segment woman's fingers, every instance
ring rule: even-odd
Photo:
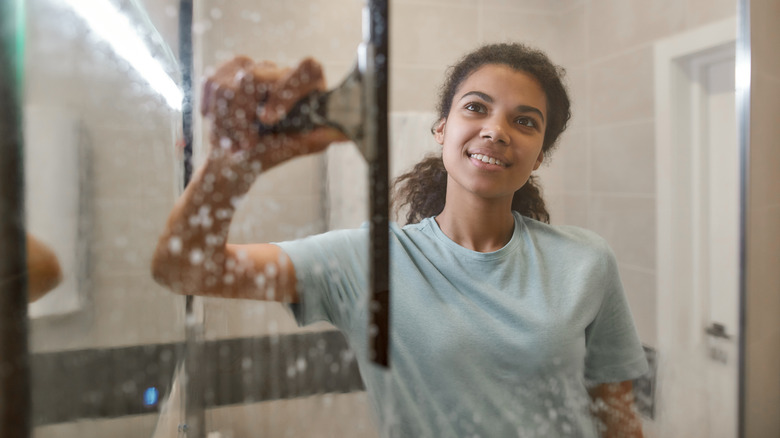
[[[263,124],[272,125],[283,119],[292,107],[299,101],[314,91],[324,91],[326,87],[322,66],[312,58],[306,58],[294,69],[287,72],[272,83],[267,97],[258,113],[259,119]]]
[[[251,160],[258,158],[263,164],[263,168],[267,169],[291,158],[320,152],[326,149],[331,143],[349,140],[344,134],[332,127],[318,127],[305,133],[285,133],[266,136],[251,150],[247,158]]]
[[[303,98],[313,92],[325,90],[325,81],[321,65],[312,59],[305,59],[294,69],[283,69],[268,61],[255,62],[245,57],[238,57],[221,66],[215,73],[205,81],[202,99],[202,114],[211,121],[211,137],[214,147],[213,152],[219,155],[227,154],[240,161],[249,160],[262,162],[262,167],[266,169],[293,157],[323,151],[331,142],[347,140],[345,136],[333,128],[323,127],[304,133],[294,133],[260,136],[256,123],[259,118],[262,123],[272,125],[277,123]]]

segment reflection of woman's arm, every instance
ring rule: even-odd
[[[592,400],[592,413],[600,421],[603,428],[600,435],[605,438],[643,438],[642,424],[636,413],[634,406],[633,387],[632,381],[623,381],[625,382],[599,384],[588,390]]]
[[[41,242],[29,234],[27,234],[26,244],[27,248],[28,292],[28,301],[33,302],[40,298],[59,284],[62,278],[61,268],[57,258],[53,251]]]
[[[259,174],[291,158],[323,150],[332,141],[343,139],[341,134],[329,128],[321,128],[304,135],[271,135],[260,137],[256,123],[257,116],[266,124],[272,125],[304,95],[324,88],[321,66],[312,60],[303,61],[295,70],[280,69],[268,62],[256,64],[247,58],[237,58],[224,65],[204,84],[202,113],[211,123],[210,151],[204,165],[196,173],[172,211],[154,254],[152,272],[156,281],[178,293],[227,297],[296,301],[294,271],[288,258],[278,246],[267,244],[235,245],[227,244],[229,227],[239,199],[245,195]],[[266,111],[258,115],[256,110],[262,106]]]

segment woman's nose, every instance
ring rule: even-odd
[[[508,144],[510,140],[509,136],[507,133],[507,128],[504,121],[492,118],[487,120],[484,126],[483,126],[481,134],[482,138],[490,139],[493,143],[501,143]]]

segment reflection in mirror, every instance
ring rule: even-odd
[[[176,59],[149,18],[153,12],[158,24],[175,32],[176,19],[135,2],[37,0],[24,2],[25,15],[24,114],[25,118],[26,230],[53,251],[61,266],[62,282],[30,307],[33,414],[34,436],[117,436],[119,429],[129,436],[150,436],[155,426],[159,400],[168,393],[183,337],[182,299],[164,292],[147,275],[157,225],[162,222],[177,193],[179,158],[175,149],[181,100]]]
[[[155,284],[148,273],[154,249],[179,191],[181,157],[175,147],[180,134],[179,112],[67,2],[36,0],[27,4],[26,107],[47,114],[28,118],[28,140],[38,135],[45,150],[28,155],[29,176],[44,173],[28,182],[29,229],[41,235],[73,236],[59,252],[64,280],[32,313],[35,436],[171,436],[184,421],[184,375],[176,370],[184,336],[184,299]],[[701,295],[675,297],[693,310],[687,315],[671,307],[662,285],[660,243],[678,237],[659,234],[665,173],[657,173],[659,129],[656,47],[669,39],[735,18],[733,1],[618,5],[594,0],[547,2],[487,0],[472,3],[391,1],[391,171],[400,176],[427,154],[440,152],[446,129],[435,131],[437,91],[449,65],[485,42],[520,41],[540,48],[565,69],[573,116],[556,149],[536,172],[553,226],[571,225],[594,231],[612,248],[631,314],[651,370],[634,384],[635,403],[645,436],[734,436],[736,394],[713,394],[699,387],[684,398],[663,380],[696,373],[705,362],[713,377],[735,362],[734,354],[712,356],[711,341],[722,351],[734,348],[733,340],[708,338],[709,315]],[[507,361],[506,367],[522,368],[526,362],[484,350],[433,349],[406,359],[401,348],[392,353],[411,375],[440,360],[448,366],[419,380],[407,395],[382,393],[385,383],[364,360],[365,352],[325,322],[299,328],[284,304],[237,299],[197,298],[193,317],[201,329],[202,432],[227,436],[381,436],[401,411],[373,412],[393,397],[406,396],[417,405],[442,398],[460,401],[436,416],[426,407],[428,418],[405,423],[431,425],[427,436],[442,436],[453,423],[466,432],[490,431],[515,423],[497,421],[507,406],[493,417],[485,403],[471,404],[465,394],[491,390],[478,371],[469,369],[478,357],[493,353]],[[200,86],[237,55],[293,67],[309,55],[320,62],[329,88],[334,86],[352,69],[361,35],[361,0],[297,0],[286,2],[210,0],[194,3],[195,103],[208,102]],[[354,229],[369,219],[366,207],[368,180],[365,162],[353,144],[345,141],[330,145],[325,152],[297,158],[273,168],[259,159],[261,173],[231,218],[228,241],[232,244],[288,241],[332,230]],[[170,47],[177,47],[178,1],[114,3],[132,25],[167,75],[178,81],[173,64],[156,34]],[[523,425],[533,433],[578,436],[572,415],[555,405]],[[550,395],[572,382],[540,380],[519,383],[517,374],[500,375],[498,380],[516,402],[529,393]],[[254,273],[249,290],[275,294],[286,289],[271,280],[291,266],[284,256],[274,252],[271,267]],[[215,117],[195,118],[195,168],[208,162]],[[221,213],[216,203],[200,203],[185,219],[206,231]],[[221,262],[205,244],[199,251],[186,251],[187,261],[205,268]],[[487,330],[501,318],[494,313],[485,323],[456,337],[465,343],[474,334],[498,335]],[[430,321],[396,327],[411,332],[410,339],[434,334]],[[222,271],[212,285],[222,292],[235,290],[236,275]],[[181,251],[185,242],[168,233],[161,241],[168,252]],[[454,370],[479,379],[460,378],[453,385],[433,383]],[[431,311],[434,306],[408,309],[398,305],[395,316]],[[49,172],[42,158],[48,156],[63,164]],[[235,267],[255,254],[237,251]],[[317,319],[305,302],[296,311]],[[458,321],[475,321],[474,312],[466,312]],[[698,405],[694,419],[680,415]],[[447,253],[454,266],[465,258]],[[288,288],[288,294],[306,293],[304,289]],[[58,221],[44,220],[67,210]],[[403,225],[406,209],[395,217]],[[574,409],[589,408],[587,398]],[[556,280],[577,269],[568,267]]]

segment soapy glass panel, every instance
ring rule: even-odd
[[[108,2],[33,0],[24,2],[25,15],[24,114],[27,231],[53,251],[63,272],[61,284],[30,306],[34,433],[36,437],[61,436],[150,436],[157,424],[157,413],[169,389],[184,333],[183,298],[165,291],[151,280],[148,269],[157,237],[181,185],[181,154],[176,148],[181,129],[181,100],[177,62],[170,48],[178,25],[174,18],[135,1]],[[165,38],[157,31],[167,29]]]
[[[218,359],[206,366],[203,419],[205,432],[233,436],[301,436],[335,435],[347,437],[375,436],[369,404],[363,389],[353,353],[348,349],[342,335],[324,322],[300,329],[285,306],[275,303],[213,299],[204,299],[195,304],[203,309],[203,339],[207,350],[219,351]],[[270,60],[281,66],[293,67],[305,57],[314,57],[323,65],[328,87],[336,86],[355,66],[358,43],[362,40],[361,25],[362,0],[269,2],[208,0],[194,3],[195,83],[200,83],[221,64],[237,55],[244,55],[256,60]],[[290,240],[334,229],[358,226],[367,219],[367,166],[353,143],[346,142],[330,146],[327,153],[294,159],[264,173],[257,180],[237,212],[230,231],[230,241],[240,243]],[[196,163],[201,159],[206,148],[208,126],[199,118],[196,122]]]

